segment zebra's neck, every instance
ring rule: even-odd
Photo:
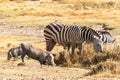
[[[100,37],[96,31],[88,27],[81,27],[81,31],[80,29],[81,33],[80,38],[84,39],[82,40],[88,42],[93,42],[94,40],[93,36]]]

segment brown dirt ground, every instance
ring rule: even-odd
[[[13,60],[15,59],[8,61],[6,60],[7,56],[7,53],[10,48],[15,47],[20,45],[18,44],[25,42],[25,43],[29,43],[38,48],[45,50],[45,42],[43,42],[44,40],[42,33],[43,28],[42,30],[40,27],[22,27],[24,26],[16,27],[12,27],[5,24],[1,24],[3,25],[0,25],[0,58],[0,79],[7,80],[40,80],[56,80],[77,79],[81,79],[84,74],[88,72],[88,70],[77,68],[72,68],[62,67],[56,66],[58,67],[45,66],[41,67],[38,61],[32,60],[33,59],[27,60],[26,58],[25,63],[25,65],[23,66],[17,66],[20,62],[21,64],[21,59],[17,60]],[[60,50],[58,49],[62,47],[56,47],[55,50],[55,51],[59,51]]]
[[[43,36],[43,28],[37,27],[31,27],[17,26],[13,27],[9,26],[6,24],[1,24],[0,27],[0,60],[0,79],[3,80],[71,80],[88,79],[92,79],[89,76],[85,77],[84,75],[89,72],[89,69],[79,68],[72,68],[56,66],[57,67],[45,66],[45,64],[42,68],[39,63],[40,62],[31,59],[29,60],[26,59],[25,61],[25,65],[23,66],[17,66],[20,62],[21,64],[21,59],[17,60],[12,60],[8,61],[6,60],[7,56],[7,53],[10,48],[14,47],[19,46],[20,43],[24,42],[32,44],[34,47],[39,48],[45,50],[45,44]],[[56,46],[53,51],[59,52],[58,51],[62,50],[62,47],[60,46]]]
[[[96,80],[99,78],[101,80],[101,78],[113,80],[120,79],[120,73],[118,74],[116,79],[116,74],[112,74],[108,72],[102,73],[96,74],[98,75],[88,76],[83,76],[86,74],[91,70],[83,67],[71,67],[73,68],[68,67],[64,67],[56,66],[57,67],[45,66],[41,67],[38,61],[36,61],[32,59],[28,60],[26,58],[24,66],[17,66],[20,62],[21,64],[21,59],[17,60],[13,60],[7,61],[6,59],[8,50],[13,47],[19,46],[19,44],[24,42],[32,44],[34,47],[45,50],[45,44],[43,36],[43,28],[39,27],[40,26],[32,27],[17,26],[14,24],[19,24],[20,21],[28,25],[32,22],[35,24],[38,22],[42,25],[55,20],[66,22],[72,21],[72,23],[76,22],[79,23],[86,24],[86,21],[89,25],[89,22],[98,22],[102,20],[108,23],[118,27],[119,23],[119,10],[117,10],[113,8],[109,10],[110,9],[105,9],[105,11],[102,7],[101,9],[97,8],[93,9],[94,5],[93,8],[85,6],[91,3],[83,3],[86,4],[86,5],[80,5],[78,2],[76,5],[70,4],[66,4],[48,3],[42,4],[44,3],[35,2],[35,3],[28,1],[24,2],[26,3],[21,3],[15,4],[14,2],[6,3],[1,3],[0,6],[0,13],[3,13],[7,15],[2,15],[0,14],[0,60],[0,80],[79,80],[84,79],[93,80],[93,78]],[[111,32],[113,33],[111,34],[116,35],[115,37],[117,41],[120,45],[120,32],[119,30],[115,30]],[[53,51],[53,52],[57,52],[62,50],[62,46],[56,46]],[[9,25],[6,23],[2,23],[5,22],[12,22],[13,24],[14,25]],[[59,7],[61,9],[57,11],[56,11]],[[35,19],[31,16],[36,16]],[[41,18],[36,19],[37,16]],[[105,0],[100,0],[103,1],[107,1]],[[117,3],[111,2],[115,4]],[[42,24],[40,23],[42,20]],[[4,1],[2,0],[0,0],[0,1]],[[101,11],[102,8],[102,13]],[[92,18],[93,20],[90,19]]]

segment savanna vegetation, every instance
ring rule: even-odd
[[[118,0],[0,0],[0,27],[3,27],[3,30],[0,29],[0,61],[0,79],[10,79],[19,80],[23,79],[34,80],[40,79],[41,80],[55,79],[57,80],[61,79],[65,80],[68,79],[75,80],[84,78],[87,79],[100,78],[104,78],[111,79],[109,78],[118,79],[120,78],[120,72],[119,68],[120,64],[120,20],[120,1]],[[8,32],[14,33],[16,30],[16,33],[21,29],[23,29],[27,30],[27,28],[31,28],[37,30],[35,31],[45,28],[43,27],[53,21],[57,21],[63,23],[77,24],[82,25],[89,26],[96,23],[104,23],[110,26],[106,26],[115,29],[111,31],[110,32],[116,40],[114,44],[108,44],[104,46],[104,53],[96,54],[92,48],[92,44],[87,45],[85,44],[82,57],[77,54],[77,50],[76,49],[76,54],[74,56],[74,63],[76,64],[73,64],[67,60],[69,62],[62,63],[65,62],[58,59],[61,59],[61,58],[58,53],[58,57],[57,58],[59,62],[57,67],[51,67],[45,66],[41,69],[39,63],[31,59],[29,60],[25,59],[25,65],[23,66],[18,66],[18,65],[21,61],[20,59],[15,61],[14,60],[8,61],[6,60],[7,52],[10,48],[18,46],[21,42],[26,42],[31,44],[37,48],[39,48],[45,50],[45,46],[44,37],[42,36],[37,36],[33,34],[28,36],[29,35],[22,34],[23,32],[20,33],[16,35],[17,34],[10,34]],[[61,46],[56,46],[53,50],[53,52],[57,53],[62,50],[63,50]],[[28,30],[26,33],[31,33],[33,32]],[[66,59],[63,55],[62,60]],[[3,31],[7,29],[8,33]],[[79,58],[80,57],[80,62],[78,62]],[[42,33],[36,34],[41,35]],[[15,31],[12,29],[15,28]]]

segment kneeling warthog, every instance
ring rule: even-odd
[[[22,49],[19,47],[15,47],[17,48],[12,48],[8,51],[7,56],[7,60],[9,60],[13,57],[14,58],[19,58],[17,57],[22,55]]]
[[[54,60],[54,56],[49,52],[46,51],[46,52],[40,49],[36,49],[33,47],[32,46],[32,45],[25,43],[21,43],[21,45],[20,45],[22,49],[23,53],[21,57],[23,63],[24,61],[24,59],[25,55],[26,55],[31,58],[39,61],[42,66],[42,64],[46,64],[50,65],[55,66]]]

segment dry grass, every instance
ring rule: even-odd
[[[23,3],[10,2],[6,3],[0,3],[0,13],[3,15],[5,15],[1,21],[0,19],[0,22],[3,22],[16,25],[26,25],[30,26],[31,25],[36,25],[45,26],[47,24],[56,20],[63,23],[70,23],[84,25],[88,25],[96,23],[105,23],[111,26],[108,27],[112,27],[119,28],[119,23],[120,19],[118,18],[120,15],[119,16],[120,11],[118,10],[119,6],[119,2],[117,1],[115,2],[111,0],[112,1],[95,1],[95,2],[91,0],[92,1],[81,1],[77,2],[75,1],[71,3],[69,3],[69,1],[65,3],[55,2],[45,3],[41,3],[38,1],[33,2],[27,1],[26,1]],[[32,21],[32,24],[31,23]]]
[[[89,66],[90,68],[90,65],[94,65],[99,63],[102,62],[106,61],[108,59],[116,61],[118,60],[119,62],[120,58],[120,46],[119,45],[117,46],[112,47],[110,44],[109,47],[106,47],[105,45],[104,49],[104,53],[100,53],[96,54],[93,48],[92,50],[92,47],[94,47],[90,44],[91,45],[84,45],[83,51],[83,55],[81,56],[80,57],[80,64],[81,62],[83,66]],[[74,59],[78,60],[79,56],[78,58],[79,55],[75,55]]]
[[[68,50],[62,50],[64,51],[60,51],[59,53],[54,54],[55,60],[56,65],[61,66],[68,67],[72,66],[73,68],[73,65],[71,61],[70,52],[66,51]]]
[[[106,72],[110,73],[115,74],[119,71],[118,67],[119,67],[118,63],[116,61],[106,60],[108,61],[101,62],[93,67],[91,71],[92,72],[90,72],[86,75],[92,75],[104,72]]]
[[[59,65],[57,66],[72,67],[81,68],[90,69],[90,72],[86,73],[85,76],[85,77],[90,76],[94,78],[114,78],[118,75],[119,75],[120,72],[119,67],[120,69],[119,65],[120,66],[119,62],[120,64],[120,47],[118,46],[114,46],[114,48],[112,47],[111,49],[111,46],[107,47],[106,46],[103,48],[106,48],[104,53],[100,53],[96,54],[92,48],[92,47],[91,43],[90,45],[85,45],[83,50],[83,54],[84,55],[80,56],[77,54],[79,53],[77,49],[76,50],[73,58],[74,62],[74,64],[72,60],[72,62],[68,62],[66,61],[68,57],[69,56],[64,54],[63,55],[64,51],[63,52],[58,54],[56,58],[58,60],[57,64]],[[67,58],[65,57],[66,55],[67,57]],[[70,56],[69,57],[70,59]]]
[[[80,58],[80,63],[78,64],[82,64],[78,66],[81,67],[81,66],[83,67],[90,68],[91,70],[90,72],[86,74],[87,76],[92,75],[94,75],[99,74],[99,78],[100,77],[100,73],[103,74],[106,72],[111,74],[112,75],[108,75],[109,77],[112,76],[110,77],[114,76],[112,74],[119,74],[120,70],[119,69],[120,63],[119,65],[120,57],[120,46],[115,46],[111,48],[110,47],[112,46],[108,45],[110,46],[108,47],[105,46],[105,48],[107,48],[104,53],[100,53],[96,54],[93,50],[93,49],[90,48],[93,46],[89,45],[90,46],[86,45],[88,46],[85,45],[84,49],[83,54]],[[106,77],[104,76],[108,77],[105,75],[101,75],[102,77]],[[78,58],[77,56],[75,59]],[[107,51],[108,50],[110,51]],[[98,78],[98,75],[97,76]]]
[[[108,49],[103,53],[96,54],[92,48],[91,45],[92,47],[91,43],[90,45],[85,45],[83,49],[83,57],[81,57],[81,59],[80,63],[78,63],[79,61],[78,51],[76,49],[76,52],[74,56],[74,58],[76,62],[75,64],[71,64],[71,62],[69,63],[70,62],[65,60],[69,59],[68,55],[69,53],[63,51],[61,54],[55,53],[58,54],[57,59],[59,59],[57,63],[58,63],[58,66],[62,66],[64,70],[64,67],[70,67],[75,68],[76,66],[76,69],[82,68],[82,69],[84,68],[86,70],[91,70],[88,74],[88,72],[84,75],[88,75],[86,76],[81,75],[83,76],[81,77],[86,77],[88,76],[95,77],[93,76],[98,77],[116,77],[117,74],[118,76],[120,72],[118,68],[119,68],[120,54],[120,47],[118,46],[117,46],[114,48],[113,49],[109,47],[105,47]],[[5,47],[6,46],[6,48],[0,48],[1,51],[6,51],[3,53],[7,53],[5,52],[12,47],[14,47],[11,45],[18,46],[19,43],[23,42],[23,39],[25,43],[26,41],[31,44],[35,47],[45,50],[45,43],[37,43],[33,42],[38,39],[39,38],[32,36],[10,36],[12,37],[8,36],[3,36],[2,35],[3,39],[1,39],[1,42],[5,41],[6,44],[2,45],[1,46],[1,47]],[[25,63],[27,63],[23,66],[16,67],[21,61],[22,60],[13,61],[9,61],[11,62],[6,61],[6,55],[0,54],[1,58],[1,63],[0,63],[1,65],[4,64],[4,67],[7,68],[7,66],[12,66],[16,68],[14,69],[16,71],[11,72],[11,69],[8,69],[8,71],[4,71],[4,73],[7,72],[5,73],[11,74],[13,75],[14,73],[21,74],[22,74],[23,71],[24,73],[23,76],[24,75],[32,75],[34,74],[37,75],[42,73],[36,71],[35,73],[31,74],[31,71],[33,70],[27,71],[26,71],[24,72],[24,68],[29,67],[34,64],[38,68],[39,66],[39,62],[32,60],[25,60]],[[62,50],[62,47],[56,46],[53,51],[54,51],[58,52]],[[7,41],[14,41],[14,43],[12,43],[11,42],[10,47],[8,47],[7,46]],[[55,73],[53,74],[59,76],[57,75],[65,76],[60,73],[58,73],[52,72]],[[19,69],[19,67],[21,67],[23,68],[19,70],[21,71],[16,70],[17,69]],[[48,74],[49,76],[49,72],[45,72],[47,76]],[[32,40],[29,39],[32,38],[34,39],[34,41]],[[36,68],[36,67],[34,67],[34,71]],[[66,74],[68,75],[72,74],[71,72],[70,74]],[[2,70],[4,70],[3,68]],[[106,73],[107,71],[107,75]],[[7,40],[8,39],[10,40]],[[60,60],[62,61],[59,61]]]

